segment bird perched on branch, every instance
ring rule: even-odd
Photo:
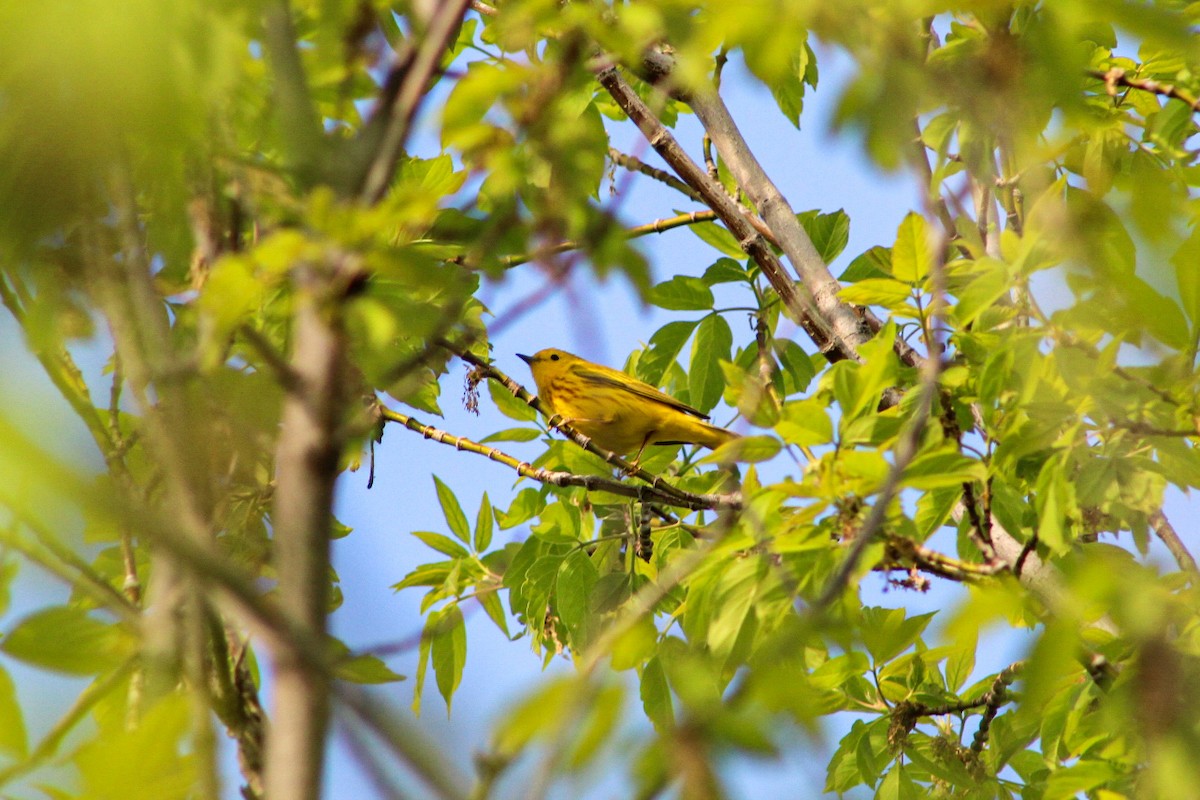
[[[530,367],[543,407],[603,448],[624,455],[636,450],[635,465],[648,445],[695,444],[715,448],[737,437],[735,433],[705,422],[707,416],[652,386],[618,371],[586,360],[558,349],[544,349],[531,356],[518,354]]]

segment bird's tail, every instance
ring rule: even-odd
[[[680,428],[669,431],[670,440],[656,439],[654,443],[667,445],[696,444],[714,449],[727,442],[737,438],[737,434],[725,429],[692,417],[686,417],[681,420],[683,424]]]

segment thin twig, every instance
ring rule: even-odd
[[[939,381],[944,361],[945,346],[939,335],[941,314],[946,305],[945,294],[945,275],[946,233],[942,231],[934,248],[929,277],[932,287],[933,299],[927,315],[926,342],[930,355],[922,363],[920,395],[907,429],[901,434],[895,449],[894,460],[867,519],[857,533],[844,561],[813,606],[814,610],[824,610],[841,594],[855,571],[867,547],[874,542],[885,521],[889,506],[899,489],[905,470],[917,454],[939,390]]]
[[[647,164],[634,156],[623,153],[610,146],[608,153],[611,160],[616,164],[630,171],[639,173],[658,181],[697,202],[704,202],[699,192],[669,173]]]
[[[1108,94],[1113,97],[1117,96],[1116,86],[1122,86],[1178,100],[1190,107],[1195,112],[1200,112],[1200,100],[1174,85],[1163,83],[1150,79],[1142,79],[1129,76],[1124,68],[1114,67],[1106,71],[1094,70],[1087,70],[1085,74],[1104,82]]]
[[[715,220],[718,216],[712,211],[694,211],[680,214],[630,228],[624,232],[627,239],[632,239],[651,234],[657,234],[676,228]],[[577,250],[583,247],[583,243],[575,241],[565,241],[539,249],[534,252],[504,256],[498,260],[505,269],[554,255]],[[453,262],[474,269],[475,265],[468,263],[465,258],[455,258]]]
[[[1151,527],[1171,553],[1182,570],[1188,574],[1194,582],[1199,573],[1197,563],[1163,512],[1159,510],[1150,515],[1150,521]]]
[[[363,136],[373,136],[379,124],[383,125],[382,135],[365,172],[359,196],[365,202],[373,205],[383,197],[392,179],[396,164],[402,153],[417,112],[435,77],[443,55],[457,32],[469,5],[469,0],[445,0],[434,6],[435,10],[411,60],[401,65],[402,73],[388,82],[396,86],[395,94],[381,102],[380,118],[385,123],[376,123],[374,118],[364,127]]]
[[[664,505],[699,510],[740,507],[740,496],[736,494],[724,495],[697,495],[678,490],[668,493],[654,487],[634,486],[601,476],[578,474],[535,467],[499,450],[424,424],[407,415],[384,407],[380,413],[384,419],[399,423],[428,439],[453,447],[458,450],[474,453],[510,467],[520,475],[554,486],[577,486],[593,491],[602,491],[636,499],[644,497]]]

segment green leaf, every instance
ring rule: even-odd
[[[862,676],[870,670],[870,663],[864,654],[857,652],[851,652],[830,659],[812,672],[810,679],[814,687],[823,689],[834,690],[840,689],[850,680]]]
[[[981,257],[976,263],[976,267],[980,267],[984,270],[975,277],[961,290],[957,293],[958,301],[954,309],[954,316],[962,326],[972,325],[984,311],[990,308],[1001,298],[1007,295],[1012,283],[1006,265],[994,259]]]
[[[787,443],[810,447],[828,443],[833,440],[833,424],[824,402],[819,397],[813,397],[802,400],[786,402],[781,421],[775,426],[775,430]]]
[[[461,545],[449,537],[439,533],[423,531],[415,531],[411,534],[433,549],[456,559],[462,559],[469,558],[469,552]]]
[[[592,590],[599,578],[599,574],[588,555],[581,550],[574,550],[560,563],[555,588],[556,608],[560,619],[570,634],[570,642],[574,650],[578,651],[587,645],[588,625],[590,621],[590,599]]]
[[[393,590],[397,591],[414,586],[441,586],[449,576],[456,563],[449,561],[437,563],[421,565],[415,568],[399,582],[392,586]]]
[[[727,257],[722,257],[709,266],[705,271],[701,279],[706,285],[710,286],[722,283],[739,282],[749,282],[750,278],[748,272],[739,262]]]
[[[916,513],[914,519],[919,537],[923,540],[929,537],[945,523],[962,494],[962,489],[960,485],[925,492],[918,500]]]
[[[931,249],[928,228],[924,217],[911,211],[902,222],[897,233],[897,239],[892,251],[892,274],[895,279],[915,286],[925,280],[933,264],[933,254]]]
[[[470,532],[467,519],[456,497],[450,488],[434,474],[433,479],[435,483],[437,496],[448,524],[452,532],[460,541],[469,544],[470,540]]]
[[[658,284],[651,288],[647,299],[652,304],[668,310],[709,310],[713,308],[714,299],[711,289],[701,278],[677,275],[669,280]]]
[[[1194,326],[1200,324],[1200,228],[1195,228],[1189,237],[1171,258],[1174,270],[1182,307]]]
[[[474,531],[474,549],[477,553],[486,551],[491,542],[494,528],[494,517],[490,501],[486,492],[482,498]]]
[[[977,640],[973,638],[955,646],[946,661],[945,674],[947,688],[953,692],[959,691],[970,677],[975,667]]]
[[[789,74],[779,80],[770,80],[766,81],[779,109],[787,120],[799,131],[805,91],[804,86],[804,77],[807,71],[810,55],[808,48],[798,48],[792,53]],[[746,50],[748,64],[753,62],[753,54],[757,50]]]
[[[744,259],[746,255],[745,251],[739,246],[736,239],[727,229],[712,222],[706,222],[687,226],[690,231],[703,241],[722,253],[735,259]]]
[[[722,316],[714,314],[707,317],[699,324],[693,344],[689,372],[689,396],[692,405],[704,412],[711,410],[721,398],[724,388],[724,379],[720,364],[721,360],[731,361],[732,333],[728,324]]]
[[[480,589],[476,594],[476,598],[480,603],[487,615],[506,637],[510,636],[507,626],[507,622],[503,606],[497,592]]]
[[[672,698],[664,670],[658,657],[654,656],[646,662],[641,672],[639,692],[644,711],[658,732],[665,733],[671,729],[675,720],[672,702]]]
[[[806,389],[816,374],[812,357],[801,348],[796,342],[789,340],[782,342],[776,340],[774,344],[775,354],[783,373],[785,386],[784,395],[786,397]]]
[[[437,630],[437,621],[439,614],[435,612],[427,617],[419,640],[418,649],[417,670],[414,682],[414,694],[411,708],[415,716],[420,715],[424,684],[430,659],[433,638]]]
[[[82,790],[78,796],[93,798],[121,798],[125,800],[185,800],[194,796],[197,780],[196,757],[188,745],[190,715],[186,697],[182,692],[156,699],[133,727],[112,725],[83,745],[73,757],[81,778]]]
[[[537,489],[528,488],[520,491],[514,499],[506,511],[494,510],[497,522],[501,530],[510,529],[527,521],[537,516],[546,505],[546,500]]]
[[[19,703],[14,682],[7,670],[0,669],[0,751],[19,759],[24,759],[28,751],[27,735],[22,710]]]
[[[898,763],[886,773],[875,794],[876,800],[918,800],[926,795],[918,790],[903,764]]]
[[[542,431],[535,428],[509,428],[491,434],[479,440],[482,443],[501,441],[524,442],[532,441],[538,438],[542,435]]]
[[[739,437],[725,443],[697,463],[719,463],[732,462],[755,463],[769,460],[777,455],[782,448],[781,442],[773,436],[759,435]]]
[[[1123,771],[1119,770],[1117,765],[1106,760],[1092,759],[1083,759],[1072,765],[1051,772],[1045,784],[1044,800],[1069,800],[1083,794],[1090,794],[1091,790],[1100,788],[1106,783],[1123,777]]]
[[[582,725],[582,729],[568,755],[567,762],[571,770],[579,770],[590,762],[608,740],[621,716],[624,696],[621,685],[607,685],[600,689],[587,711]]]
[[[1070,545],[1067,535],[1067,516],[1073,505],[1070,488],[1064,474],[1064,465],[1060,459],[1053,458],[1046,461],[1039,475],[1035,495],[1035,504],[1038,514],[1038,539],[1058,555],[1066,553]]]
[[[857,282],[867,279],[891,278],[892,273],[892,249],[881,246],[874,246],[855,258],[837,280],[844,282]]]
[[[621,671],[642,666],[657,651],[658,631],[650,617],[642,617],[617,638],[612,647],[611,665],[613,670]]]
[[[985,465],[952,450],[917,454],[904,471],[902,484],[915,489],[928,490],[949,487],[960,487],[964,482],[982,481],[986,480],[987,472]]]
[[[637,365],[637,373],[639,378],[655,386],[661,385],[663,376],[671,365],[675,363],[684,345],[691,336],[700,321],[672,321],[659,328],[650,338],[649,349],[642,353]]]
[[[904,609],[888,609],[876,607],[863,607],[862,612],[862,620],[861,629],[863,642],[872,656],[874,664],[879,665],[888,662],[915,643],[934,616],[932,612],[907,618]]]
[[[359,654],[348,660],[339,662],[335,669],[335,676],[339,679],[358,684],[379,684],[395,682],[405,680],[405,676],[395,673],[379,657],[369,654]]]
[[[867,278],[856,283],[843,286],[837,294],[844,302],[866,306],[877,306],[894,311],[913,311],[909,303],[912,297],[912,288],[906,284],[891,278]]]
[[[435,626],[432,642],[431,660],[440,694],[446,703],[449,715],[453,694],[461,681],[466,655],[466,638],[465,627],[461,611],[456,604],[430,615],[430,620]]]
[[[545,507],[541,513],[538,523],[531,527],[531,531],[539,538],[549,543],[569,544],[574,545],[580,541],[581,526],[581,513],[579,507],[567,502],[556,502]]]
[[[565,721],[560,714],[551,712],[572,707],[573,697],[580,689],[576,681],[569,677],[553,678],[530,694],[515,708],[509,710],[501,716],[501,721],[495,733],[495,749],[498,754],[510,757],[516,756],[535,739],[546,738],[556,735],[561,729]]]
[[[498,410],[505,416],[523,422],[534,421],[537,417],[537,412],[529,405],[518,398],[496,381],[489,380],[487,384],[489,393]]]
[[[850,219],[843,209],[828,213],[820,213],[814,210],[797,214],[797,219],[805,229],[822,259],[827,264],[832,263],[843,251],[848,243]]]
[[[15,658],[42,668],[78,675],[94,675],[114,669],[133,653],[133,640],[116,625],[104,623],[90,616],[82,609],[71,607],[52,607],[26,616],[0,643],[0,650]]]

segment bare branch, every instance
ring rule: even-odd
[[[647,235],[661,233],[675,228],[712,221],[717,218],[714,211],[695,211],[657,220],[625,230],[626,238],[632,239]],[[574,241],[566,241],[539,249],[535,252],[506,256],[500,259],[500,263],[506,268],[516,266],[551,255],[555,255],[579,249],[583,245]],[[454,261],[470,268],[475,268],[460,258]]]
[[[1151,526],[1175,559],[1180,568],[1189,575],[1193,582],[1200,573],[1195,560],[1163,512],[1159,510],[1150,515]]]
[[[740,509],[741,499],[739,494],[715,495],[698,495],[676,489],[671,494],[652,487],[634,486],[601,476],[584,475],[535,467],[499,450],[424,424],[407,415],[383,407],[381,414],[383,418],[398,423],[428,439],[465,451],[481,455],[511,468],[522,476],[555,486],[578,486],[593,491],[602,491],[626,497],[696,510],[725,508]]]
[[[447,0],[437,4],[420,42],[409,59],[401,60],[388,76],[379,108],[363,130],[361,140],[373,143],[378,139],[378,145],[373,147],[362,178],[361,188],[358,192],[360,199],[369,204],[374,204],[384,196],[391,181],[397,161],[402,153],[417,112],[436,74],[443,55],[455,35],[470,4],[469,0]]]
[[[621,152],[610,146],[608,153],[610,158],[616,164],[628,170],[640,173],[660,182],[697,202],[704,202],[700,193],[666,171],[658,169],[644,162],[633,156]]]
[[[1092,70],[1085,71],[1087,75],[1104,82],[1109,95],[1114,97],[1118,94],[1116,86],[1122,86],[1179,100],[1187,105],[1195,112],[1200,112],[1200,99],[1195,98],[1189,93],[1171,84],[1166,84],[1153,80],[1130,77],[1125,69],[1120,67],[1114,67],[1108,71]]]
[[[597,79],[622,109],[638,126],[650,144],[688,185],[696,189],[738,241],[747,254],[754,259],[779,295],[790,317],[805,330],[825,355],[832,360],[847,358],[857,360],[856,343],[862,339],[859,335],[848,340],[836,336],[820,312],[820,308],[803,285],[798,285],[788,277],[781,263],[738,206],[706,172],[689,157],[671,134],[612,65],[604,65],[597,71]]]

